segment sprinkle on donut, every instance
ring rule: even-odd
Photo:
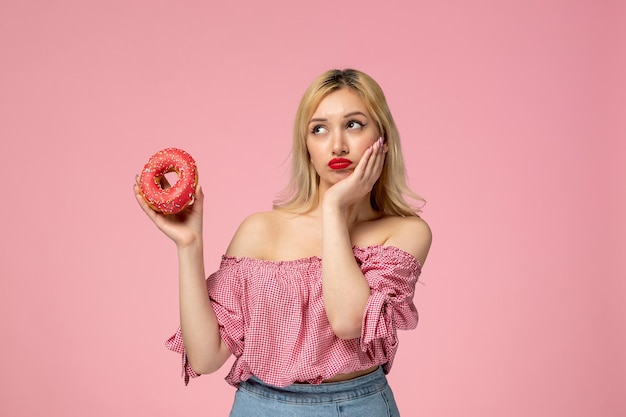
[[[189,153],[183,150],[175,148],[166,148],[152,155],[142,170],[139,181],[141,194],[151,208],[164,214],[177,214],[193,202],[198,178],[196,163]],[[167,189],[163,189],[162,182],[164,175],[170,172],[176,172],[178,176],[177,182]]]

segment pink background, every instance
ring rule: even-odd
[[[137,208],[131,189],[135,175],[153,152],[169,145],[184,148],[197,158],[206,200],[206,271],[214,270],[234,230],[246,214],[267,208],[285,183],[292,122],[300,95],[315,76],[332,67],[356,67],[369,73],[383,86],[401,131],[411,186],[428,200],[424,215],[434,231],[433,247],[415,298],[422,318],[416,331],[402,333],[400,351],[390,378],[403,416],[626,416],[626,271],[623,257],[626,244],[626,121],[626,9],[622,1],[317,1],[211,2],[189,1],[2,1],[0,8],[0,161],[5,180],[0,215],[2,221],[0,265],[0,416],[227,415],[235,391],[222,380],[230,366],[183,387],[178,356],[165,350],[163,342],[177,327],[176,249]]]

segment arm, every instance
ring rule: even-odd
[[[179,270],[179,289],[180,323],[185,349],[189,363],[196,374],[205,374],[215,372],[223,365],[230,355],[230,351],[220,337],[219,325],[208,295],[205,279],[203,257],[202,242],[198,241],[188,246],[178,248]]]
[[[322,212],[322,271],[323,295],[327,316],[335,334],[342,339],[351,339],[361,336],[363,316],[371,293],[370,287],[354,257],[348,224],[350,205],[355,203],[360,197],[368,195],[375,182],[379,178],[384,160],[385,149],[379,144],[371,147],[365,154],[352,175],[329,189],[324,197]],[[423,265],[429,251],[432,239],[430,228],[422,219],[417,217],[396,218],[389,226],[389,236],[383,244],[397,247],[412,255]]]
[[[348,226],[349,211],[364,198],[368,196],[374,184],[380,175],[384,161],[384,148],[381,142],[377,142],[365,152],[358,165],[349,177],[333,186],[325,193],[322,208],[322,282],[324,303],[328,319],[335,334],[341,339],[352,339],[360,336],[363,315],[370,293],[370,288],[354,257]]]
[[[340,233],[339,227],[346,224],[339,220],[335,222],[330,220],[336,218],[329,216],[327,225],[333,232],[329,241],[325,242],[323,263],[323,268],[324,298],[328,317],[334,332],[339,337],[345,339],[355,338],[362,335],[362,325],[363,315],[372,292],[369,285],[364,276],[360,266],[355,261],[348,234]],[[399,217],[388,223],[390,235],[383,245],[396,247],[412,255],[419,261],[420,266],[423,266],[429,251],[432,239],[431,231],[427,223],[419,217]],[[324,267],[328,268],[325,274]]]
[[[216,315],[212,308],[206,286],[203,255],[202,228],[202,208],[204,196],[199,186],[196,192],[196,198],[195,203],[179,214],[165,216],[152,210],[146,203],[135,184],[135,195],[140,206],[146,214],[162,232],[175,242],[178,249],[180,321],[187,358],[193,370],[198,374],[215,372],[229,358],[230,352],[220,337]]]
[[[370,289],[354,257],[347,224],[344,213],[335,207],[328,207],[323,209],[322,244],[322,284],[324,303],[327,316],[334,333],[341,339],[352,339],[360,336],[363,313],[370,294]]]

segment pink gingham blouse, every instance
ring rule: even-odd
[[[334,335],[325,312],[322,294],[321,259],[316,257],[285,261],[271,261],[248,258],[236,258],[224,255],[219,269],[207,278],[207,287],[220,327],[220,335],[236,359],[225,381],[236,387],[253,375],[271,385],[283,387],[299,381],[317,384],[340,373],[350,373],[381,364],[385,373],[389,373],[398,345],[396,329],[414,329],[418,323],[418,314],[413,302],[414,289],[421,271],[421,265],[416,258],[396,247],[376,245],[363,248],[353,247],[354,255],[372,291],[364,312],[361,337],[349,340],[343,340]],[[180,329],[165,343],[168,349],[182,354],[184,382],[197,376],[187,361]]]

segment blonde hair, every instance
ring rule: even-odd
[[[318,201],[319,176],[311,162],[306,143],[309,122],[320,102],[331,93],[343,88],[350,88],[359,95],[388,147],[385,161],[381,175],[371,191],[370,202],[373,209],[387,215],[414,216],[422,210],[407,203],[405,196],[420,202],[422,207],[425,201],[409,189],[406,183],[406,172],[400,144],[399,134],[382,90],[375,80],[363,72],[352,69],[339,70],[335,69],[323,73],[310,85],[303,95],[296,114],[293,137],[291,177],[289,183],[274,203],[274,208],[293,212],[304,213],[314,208]]]

